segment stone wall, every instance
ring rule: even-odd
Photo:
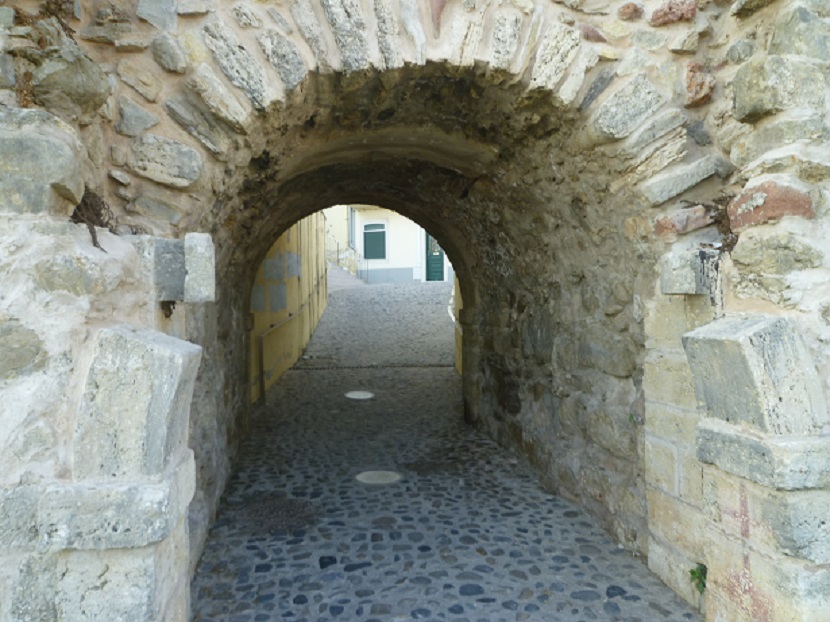
[[[4,569],[13,594],[0,594],[0,618],[26,619],[13,590],[30,590],[35,575],[45,593],[57,584],[43,568],[63,568],[67,535],[42,548],[40,520],[50,512],[24,499],[28,486],[91,485],[99,495],[106,468],[120,485],[176,487],[172,466],[186,459],[181,428],[160,454],[166,467],[142,472],[138,455],[127,471],[107,459],[99,472],[75,464],[73,451],[94,440],[97,423],[78,424],[95,407],[85,392],[113,339],[136,341],[135,360],[180,358],[183,371],[167,405],[135,403],[134,418],[168,416],[182,425],[191,388],[189,442],[195,453],[195,490],[189,506],[190,564],[195,563],[228,473],[248,404],[247,314],[255,272],[274,239],[302,217],[333,204],[368,203],[395,209],[432,231],[453,262],[461,285],[466,416],[530,459],[545,485],[588,506],[626,547],[645,555],[661,577],[717,620],[827,619],[826,531],[815,511],[828,487],[820,458],[829,432],[823,419],[828,365],[827,212],[828,202],[827,92],[830,15],[823,0],[472,1],[300,0],[279,4],[195,0],[100,3],[83,0],[73,8],[0,7],[4,46],[0,66],[3,255],[0,339],[14,355],[2,369],[4,504],[16,509],[5,532],[17,535]],[[67,594],[79,594],[104,556],[133,555],[182,579],[166,592],[137,597],[133,619],[174,619],[186,611],[181,509],[171,510],[151,543],[90,540]],[[744,395],[754,396],[756,414],[737,417],[723,395],[733,386],[712,380],[740,369]],[[698,562],[709,567],[708,586],[700,598],[687,579]],[[192,379],[194,355],[176,337],[202,346],[200,372]],[[212,246],[193,232],[207,232],[215,245],[216,291],[212,301]],[[130,400],[115,378],[106,400]],[[791,361],[802,374],[788,377],[777,361]],[[768,465],[750,473],[740,464]]]

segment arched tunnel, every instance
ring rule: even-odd
[[[183,620],[188,617],[189,585],[251,421],[250,304],[256,271],[274,241],[305,217],[333,204],[381,204],[415,221],[434,236],[452,260],[463,297],[463,416],[471,427],[528,462],[544,489],[579,505],[625,550],[647,558],[648,568],[709,620],[827,621],[830,579],[825,508],[830,480],[827,393],[830,329],[826,219],[828,195],[826,43],[830,18],[823,0],[657,1],[296,0],[270,3],[205,0],[44,3],[20,0],[0,8],[0,215],[0,560],[0,620]]]

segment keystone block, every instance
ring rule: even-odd
[[[768,316],[753,315],[749,316],[727,316],[687,333],[682,340],[695,380],[697,398],[705,403],[711,416],[727,422],[747,425],[765,433],[780,434],[819,434],[830,421],[820,380],[807,347],[787,318]]]

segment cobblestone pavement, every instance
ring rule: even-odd
[[[462,421],[460,381],[452,366],[452,328],[446,308],[451,288],[446,283],[399,286],[371,286],[333,290],[323,319],[301,363],[282,378],[268,396],[269,406],[255,417],[192,585],[194,621],[319,621],[372,622],[412,620],[571,622],[582,621],[678,621],[702,619],[652,575],[639,560],[617,546],[582,509],[541,490],[527,467]],[[355,477],[369,470],[398,473],[400,480],[386,484],[363,483]],[[373,392],[373,399],[352,400],[344,394],[356,390]]]

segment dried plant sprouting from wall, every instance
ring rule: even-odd
[[[96,227],[102,227],[107,229],[114,233],[115,224],[112,212],[107,204],[99,195],[92,191],[87,186],[81,201],[74,211],[70,218],[72,222],[86,225],[90,233],[92,240],[94,246],[105,252],[106,252],[100,244],[97,237]]]

